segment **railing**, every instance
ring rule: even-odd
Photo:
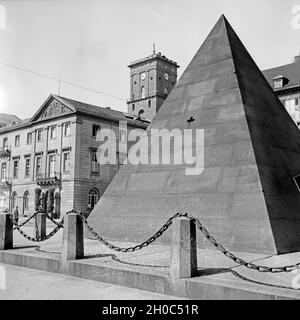
[[[4,177],[0,179],[0,188],[10,188],[11,186],[11,179],[7,178],[8,177]]]
[[[41,185],[46,184],[54,184],[60,181],[61,179],[61,174],[58,172],[49,172],[45,174],[43,173],[37,173],[36,176],[36,180],[37,184]]]
[[[99,173],[100,171],[100,164],[97,162],[92,162],[92,168],[91,169],[92,173]]]
[[[7,146],[3,146],[5,147],[0,147],[0,157],[10,157],[11,153],[11,149]]]

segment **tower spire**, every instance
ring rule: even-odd
[[[153,54],[157,53],[156,52],[155,43],[153,43]]]

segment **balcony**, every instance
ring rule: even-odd
[[[11,151],[9,147],[5,146],[6,147],[1,147],[0,150],[0,158],[10,157],[11,155]]]
[[[56,172],[50,172],[52,173],[42,174],[36,174],[36,181],[38,185],[43,186],[55,185],[61,182],[61,177],[60,173]]]
[[[9,190],[11,187],[11,179],[4,177],[2,179],[1,177],[0,184],[0,190]]]

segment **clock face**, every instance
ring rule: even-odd
[[[170,74],[166,73],[164,75],[165,80],[168,80],[169,79],[169,75]]]
[[[146,74],[144,73],[141,74],[141,78],[143,81],[146,77]]]

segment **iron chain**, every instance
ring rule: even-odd
[[[78,214],[84,225],[93,236],[111,250],[124,253],[134,252],[142,249],[148,246],[155,241],[166,232],[166,231],[172,224],[174,219],[181,217],[185,217],[193,221],[202,234],[213,246],[227,257],[236,263],[249,269],[258,271],[259,272],[280,273],[287,272],[291,272],[300,268],[300,263],[294,265],[279,267],[273,267],[261,266],[244,260],[238,257],[224,247],[219,241],[214,238],[198,219],[186,213],[178,213],[173,216],[150,238],[140,244],[126,248],[116,246],[103,237],[88,224],[87,220],[82,212],[74,209],[65,214],[67,215],[71,213]],[[64,219],[63,217],[59,223],[46,213],[46,217],[57,226],[47,235],[40,238],[39,237],[33,238],[20,229],[40,212],[36,212],[19,226],[11,217],[12,223],[22,236],[31,241],[36,242],[46,241],[56,234],[64,226]]]
[[[184,214],[178,213],[169,219],[154,235],[145,241],[138,245],[126,248],[119,247],[111,243],[104,238],[89,225],[85,217],[82,212],[78,211],[75,213],[77,213],[88,230],[91,234],[107,247],[112,250],[119,252],[125,253],[134,252],[138,250],[140,250],[148,246],[155,241],[169,228],[173,221],[175,219],[183,215]]]

